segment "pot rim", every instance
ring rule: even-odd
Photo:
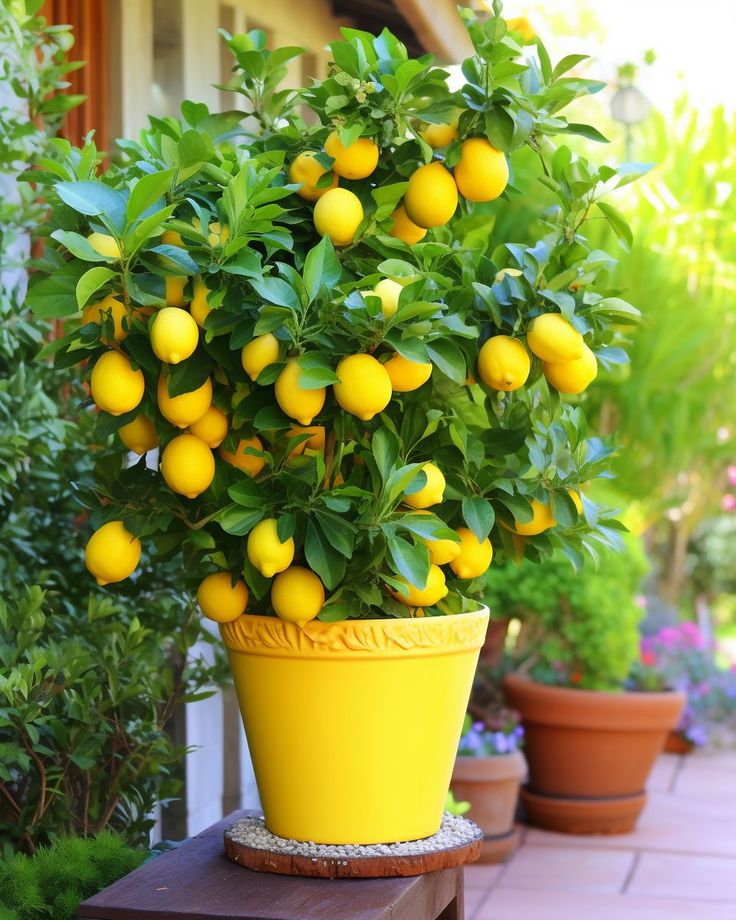
[[[643,691],[605,691],[552,687],[519,674],[511,673],[504,678],[503,685],[509,704],[521,712],[523,722],[551,726],[590,729],[598,731],[666,731],[675,726],[686,700],[685,692],[675,690],[651,692]]]
[[[503,754],[479,756],[457,755],[453,772],[453,781],[460,782],[504,782],[517,779],[520,784],[527,771],[527,763],[522,751],[517,750]]]
[[[228,652],[261,655],[272,657],[338,659],[368,659],[394,657],[434,656],[479,650],[485,638],[489,614],[488,608],[481,604],[477,610],[444,616],[415,618],[350,619],[329,623],[313,620],[302,627],[275,617],[245,613],[234,621],[220,624],[220,632]]]

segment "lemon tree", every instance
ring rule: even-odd
[[[498,3],[485,17],[462,9],[475,51],[461,66],[463,82],[454,92],[430,54],[413,60],[395,36],[348,29],[332,45],[328,77],[301,91],[279,88],[296,48],[267,50],[262,32],[224,37],[235,59],[229,90],[243,94],[246,112],[211,113],[202,103],[184,102],[180,119],[155,117],[137,141],[120,141],[121,161],[104,172],[92,139],[80,150],[58,141],[58,157],[34,173],[52,209],[44,255],[29,300],[38,315],[65,320],[65,334],[43,352],[60,367],[79,364],[97,412],[94,486],[76,486],[91,515],[90,570],[109,584],[131,575],[141,551],[148,558],[180,558],[182,582],[198,593],[203,613],[221,622],[249,613],[272,614],[302,625],[310,620],[452,614],[475,606],[493,560],[540,560],[559,547],[577,564],[619,538],[611,512],[582,496],[586,481],[605,474],[613,446],[587,432],[584,393],[603,367],[626,361],[626,329],[640,314],[607,284],[616,257],[587,243],[586,224],[594,215],[608,221],[625,247],[631,232],[605,195],[645,171],[636,164],[594,166],[564,143],[567,134],[605,141],[595,128],[568,121],[561,113],[570,102],[603,86],[577,73],[585,56],[572,54],[553,66],[541,41],[523,47],[507,28]],[[522,203],[529,217],[526,238],[506,239],[503,226]],[[515,162],[535,163],[533,181],[515,186]],[[556,204],[534,209],[543,185]]]

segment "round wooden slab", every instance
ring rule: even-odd
[[[452,868],[479,860],[484,840],[483,832],[472,821],[461,819],[468,827],[468,835],[473,838],[462,846],[444,847],[439,842],[436,850],[431,849],[417,855],[407,855],[402,853],[359,856],[348,856],[320,855],[320,849],[332,851],[335,847],[317,845],[311,855],[300,855],[276,852],[239,843],[229,837],[226,830],[224,839],[226,856],[232,861],[254,871],[305,877],[346,878],[407,877]],[[425,842],[431,843],[434,838],[429,837]]]

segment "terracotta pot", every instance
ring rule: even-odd
[[[546,828],[571,833],[620,833],[632,829],[646,801],[644,790],[648,776],[663,745],[667,732],[675,727],[685,702],[684,693],[606,692],[550,687],[517,675],[508,675],[504,681],[506,699],[521,715],[525,731],[525,752],[529,767],[528,795],[522,795],[530,821]],[[575,814],[564,808],[564,798],[574,799]],[[557,800],[540,805],[540,797]]]
[[[246,614],[220,627],[229,657],[267,827],[278,836],[321,843],[348,844],[388,843],[432,836],[439,828],[472,682],[489,615],[486,609],[449,616],[402,619],[359,619],[333,623],[313,621],[303,627],[272,617]]]
[[[695,745],[676,731],[671,731],[666,735],[663,751],[667,753],[682,755],[690,754],[694,749]]]
[[[452,776],[451,787],[457,801],[469,801],[471,805],[469,817],[480,826],[486,836],[495,837],[507,834],[512,830],[520,786],[526,774],[526,763],[520,751],[507,754],[483,757],[457,756]]]
[[[510,622],[510,618],[505,618],[501,619],[491,619],[488,626],[485,640],[480,652],[479,660],[479,664],[490,667],[494,667],[498,665],[503,654],[508,629]]]

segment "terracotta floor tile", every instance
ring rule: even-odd
[[[530,828],[525,843],[538,846],[571,847],[593,849],[653,850],[662,852],[691,853],[698,855],[736,856],[736,808],[727,806],[718,798],[714,801],[674,795],[654,793],[650,798],[636,829],[632,834],[604,836],[579,836],[550,833]]]
[[[497,880],[505,867],[502,865],[471,865],[465,867],[464,872],[466,889],[477,889],[488,890]]]
[[[465,920],[474,920],[477,913],[489,895],[488,891],[477,888],[465,888]]]
[[[685,758],[681,769],[677,775],[674,787],[674,794],[686,798],[695,798],[718,802],[726,808],[736,811],[736,759],[726,757],[722,760],[717,758],[692,756]]]
[[[682,762],[682,758],[676,755],[666,754],[662,754],[658,759],[647,783],[647,790],[651,793],[667,793],[672,791],[672,787],[676,776],[681,768]]]
[[[633,864],[634,852],[585,848],[556,848],[526,845],[518,851],[499,881],[497,887],[505,887],[531,889],[542,889],[550,891],[567,890],[615,893],[621,891]]]
[[[727,901],[736,902],[736,859],[648,852],[641,854],[627,890],[627,894],[685,898],[713,901]]]
[[[729,904],[716,904],[712,902],[611,894],[591,894],[579,892],[560,892],[537,891],[498,887],[486,899],[473,917],[467,920],[734,920],[734,907]]]

